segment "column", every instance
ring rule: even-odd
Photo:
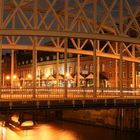
[[[33,54],[33,63],[32,67],[33,79],[33,98],[35,98],[36,89],[35,91],[36,87],[36,74],[37,60],[37,56],[36,43],[36,39],[38,38],[34,37],[33,40],[34,38],[33,50],[32,54],[33,52],[32,56]]]
[[[97,85],[97,77],[96,79],[97,75],[97,65],[96,52],[96,46],[97,44],[96,43],[98,42],[94,41],[93,48],[93,71],[94,77],[93,81],[94,85],[93,90],[93,97],[96,97]]]
[[[132,62],[132,88],[136,88],[136,73],[135,62]]]
[[[119,74],[120,86],[119,84],[120,91],[120,95],[122,98],[123,94],[123,71],[122,67],[123,59],[123,54],[122,49],[123,45],[124,44],[120,43],[120,57],[119,70]]]
[[[67,72],[67,53],[68,43],[68,39],[66,36],[64,39],[64,72],[65,86],[65,92],[64,95],[66,99],[67,97],[67,74],[66,76]],[[64,4],[65,8],[65,12],[64,10],[65,14],[65,31],[69,30],[68,29],[68,4],[69,0],[67,0],[67,2],[66,0]]]
[[[64,95],[66,99],[67,95],[67,49],[68,45],[67,47],[68,43],[68,39],[66,37],[65,39],[64,46],[65,50],[64,55],[64,73],[65,87],[65,95]]]
[[[33,68],[32,66],[33,78],[33,98],[35,98],[36,90],[36,77],[37,63],[37,48],[36,50],[37,44],[37,37],[33,37],[33,49],[32,53],[33,57],[33,66],[32,64]],[[34,10],[33,8],[34,15],[33,19],[34,29],[37,29],[38,23],[38,15],[37,10],[38,0],[34,0]]]
[[[115,63],[115,86],[117,90],[118,87],[118,60],[116,58]]]
[[[2,36],[0,36],[0,89],[2,86]],[[2,29],[3,17],[3,0],[0,0],[0,31]]]
[[[77,54],[77,76],[76,74],[77,80],[76,79],[77,84],[77,87],[80,87],[80,54]]]
[[[56,55],[56,76],[57,88],[59,85],[59,78],[58,80],[59,72],[59,52],[57,52]]]
[[[100,57],[97,57],[97,88],[101,87],[100,86]]]
[[[132,62],[132,87],[135,88],[136,88],[136,69],[135,62]],[[132,54],[135,58],[135,46],[133,44],[132,49]]]
[[[118,59],[116,59],[115,62],[115,86],[117,90],[118,88]],[[118,42],[115,42],[116,50],[117,55],[118,53]]]
[[[14,50],[11,50],[11,88],[13,88],[13,84],[14,72]]]

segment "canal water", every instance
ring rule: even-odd
[[[42,124],[38,125],[37,127],[31,130],[18,131],[16,132],[13,131],[8,128],[2,127],[0,127],[0,140],[126,140],[135,140],[140,138],[140,133],[136,132],[122,132],[118,131],[116,132],[115,130],[106,128],[99,127],[86,125],[80,124],[71,123],[67,122],[54,122],[56,123]]]

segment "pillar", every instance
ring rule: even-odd
[[[80,87],[80,54],[78,54],[77,57],[77,76],[76,74],[77,80],[76,79],[77,84],[77,87]]]
[[[136,88],[136,69],[135,62],[132,62],[132,88]],[[135,58],[135,46],[133,44],[132,49],[132,54]]]
[[[100,86],[100,57],[97,57],[97,88],[101,87]]]
[[[116,58],[115,63],[115,86],[117,90],[118,87],[118,60]]]
[[[33,80],[33,98],[35,98],[36,90],[36,75],[37,61],[37,52],[36,47],[37,43],[36,45],[37,39],[36,37],[33,38],[34,42],[33,47],[33,53],[32,51],[33,55],[32,53],[33,57],[33,62],[32,66]]]
[[[2,36],[0,36],[0,89],[2,86]],[[3,0],[0,0],[0,31],[2,29],[3,17]]]
[[[116,91],[118,88],[118,62],[119,62],[117,58],[115,61],[115,83]],[[115,42],[116,52],[118,55],[118,42]]]
[[[59,72],[59,52],[57,52],[56,55],[56,78],[57,88],[59,85],[59,78],[58,80]]]
[[[93,90],[93,97],[96,97],[97,85],[97,77],[96,79],[97,75],[97,65],[96,52],[96,46],[97,44],[96,43],[98,42],[94,41],[93,48],[93,72],[94,76],[93,83],[94,83]]]
[[[65,86],[65,92],[64,95],[66,99],[67,96],[67,53],[68,43],[68,39],[66,36],[64,39],[64,72]],[[68,2],[70,1],[67,0],[67,2],[66,0],[64,4],[65,8],[65,12],[64,10],[65,14],[65,31],[67,31],[68,27]]]
[[[11,50],[11,88],[13,88],[13,83],[14,71],[14,50]]]
[[[33,52],[32,56],[33,54],[33,66],[32,64],[33,68],[32,66],[33,78],[33,98],[35,98],[36,90],[36,77],[37,63],[37,48],[36,50],[37,44],[37,37],[33,37],[33,49],[32,54]],[[36,31],[38,24],[38,15],[37,10],[38,0],[34,0],[34,6],[33,10],[34,14],[33,20],[34,28]]]
[[[123,71],[122,67],[123,59],[123,54],[122,49],[123,51],[122,47],[123,49],[123,45],[124,44],[120,43],[120,57],[119,70],[119,79],[120,83],[119,87],[120,91],[120,95],[122,98],[123,94]]]
[[[67,47],[68,43],[68,39],[66,37],[65,39],[64,46],[65,50],[64,55],[64,74],[65,88],[65,93],[64,94],[66,95],[64,95],[66,99],[67,95],[67,62],[68,64],[67,59],[67,49],[68,45]]]

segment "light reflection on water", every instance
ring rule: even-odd
[[[77,124],[73,123],[63,122],[53,122],[55,123],[39,125],[35,128],[32,130],[27,130],[22,131],[19,133],[13,131],[8,128],[0,127],[0,140],[125,140],[123,139],[130,140],[135,140],[138,138],[140,138],[140,133],[128,132],[123,132],[117,131],[117,133],[114,129],[110,129],[99,127],[94,126]]]
[[[73,132],[65,130],[58,129],[50,125],[39,125],[38,127],[32,130],[26,130],[18,132],[15,132],[11,130],[8,128],[1,127],[0,136],[1,139],[0,140],[80,140],[75,136],[77,135]]]

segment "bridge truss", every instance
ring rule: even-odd
[[[135,77],[136,73],[135,66],[136,63],[140,63],[140,1],[138,0],[118,0],[55,0],[0,0],[0,81],[2,80],[2,50],[7,49],[12,51],[12,55],[15,50],[28,50],[32,51],[33,57],[33,84],[35,90],[36,84],[36,77],[37,55],[37,51],[57,52],[57,69],[59,64],[59,53],[63,52],[64,54],[65,80],[66,79],[67,67],[67,54],[70,53],[77,54],[77,63],[78,67],[77,72],[77,86],[79,86],[80,66],[80,55],[88,55],[93,56],[94,74],[94,91],[93,93],[96,97],[97,88],[99,85],[99,69],[100,57],[104,57],[111,58],[116,60],[116,87],[118,87],[121,95],[123,90],[122,75],[123,73],[122,68],[122,64],[123,60],[132,62],[132,77],[133,88],[135,88],[136,79]],[[67,81],[65,81],[65,94],[67,94]],[[69,39],[73,45],[73,48],[67,44]],[[92,47],[91,51],[88,49],[86,44],[90,44]],[[11,75],[14,75],[13,69],[14,69],[13,65],[14,63],[12,60],[12,68]],[[109,51],[105,52],[106,48],[109,48]],[[58,78],[58,69],[57,71],[56,76]],[[103,40],[105,45],[101,45]],[[119,69],[119,79],[117,75]],[[118,80],[120,80],[120,85],[118,85]],[[0,87],[3,84],[0,82]],[[51,45],[47,44],[48,41]],[[117,63],[119,62],[119,68]]]

